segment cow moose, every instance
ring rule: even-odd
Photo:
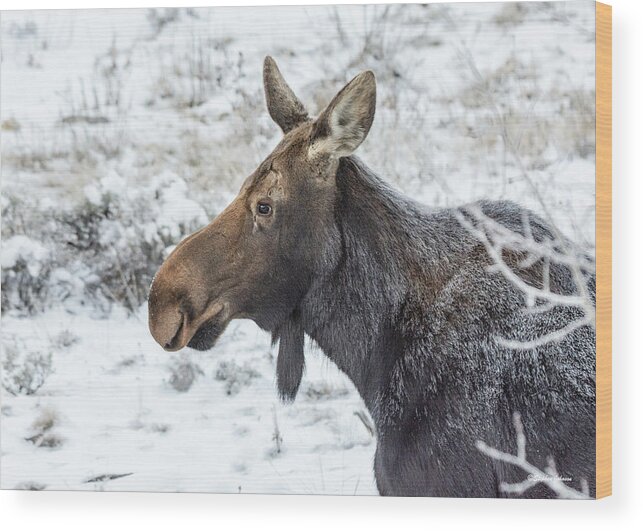
[[[510,496],[498,486],[527,480],[525,472],[477,451],[476,440],[507,452],[515,452],[514,412],[522,414],[528,461],[544,471],[553,455],[559,475],[587,483],[591,497],[595,495],[595,333],[592,326],[579,326],[564,337],[524,350],[511,349],[496,338],[530,339],[564,327],[578,318],[578,308],[558,304],[538,312],[526,312],[524,295],[505,276],[489,267],[492,261],[483,244],[462,222],[466,207],[431,209],[395,191],[353,155],[372,127],[376,105],[376,77],[369,70],[358,75],[341,90],[318,117],[312,118],[281,75],[274,59],[266,57],[263,73],[268,112],[284,133],[280,142],[243,184],[237,197],[209,224],[183,240],[166,259],[152,282],[149,295],[149,328],[154,339],[168,352],[188,347],[209,350],[233,318],[249,318],[279,342],[276,366],[278,393],[285,402],[295,399],[304,371],[304,341],[306,334],[352,380],[373,419],[377,441],[374,462],[375,484],[382,495],[417,496],[490,497]],[[485,200],[474,203],[488,218],[518,233],[527,215],[534,239],[550,238],[553,228],[537,215],[510,202]],[[571,271],[562,264],[551,264],[548,281],[551,292],[574,293],[576,285]],[[518,271],[527,282],[542,282],[542,263]],[[545,484],[536,481],[521,497],[554,497]],[[583,277],[593,297],[596,288],[593,275]],[[518,258],[506,260],[518,270]]]

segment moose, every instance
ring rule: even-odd
[[[517,411],[523,420],[528,462],[544,471],[553,456],[559,476],[587,482],[589,496],[595,496],[595,332],[592,326],[575,327],[569,334],[526,350],[512,349],[497,338],[531,339],[564,327],[578,318],[578,308],[562,304],[532,312],[525,311],[525,298],[516,285],[492,267],[488,251],[462,220],[475,223],[466,208],[429,208],[401,194],[368,169],[353,153],[363,143],[373,123],[376,105],[376,81],[372,71],[361,72],[340,91],[317,118],[310,117],[271,57],[265,59],[263,74],[268,113],[284,133],[280,142],[243,184],[237,197],[208,225],[185,238],[166,259],[155,276],[149,291],[149,328],[154,339],[168,352],[188,347],[202,351],[212,348],[231,320],[246,317],[271,334],[278,346],[276,377],[278,392],[283,401],[294,401],[305,369],[304,344],[306,334],[351,379],[370,413],[376,432],[374,475],[380,495],[408,496],[511,497],[500,485],[527,481],[525,471],[477,451],[476,440],[510,453],[516,449],[516,435],[512,420]],[[526,216],[534,240],[551,238],[553,226],[532,212],[507,201],[482,200],[474,204],[488,218],[515,232],[523,231]],[[547,282],[552,293],[573,294],[578,288],[573,274],[564,264],[550,264]],[[536,286],[543,282],[543,263],[520,266],[520,257],[509,254],[505,260],[523,280]],[[520,497],[554,497],[554,493],[537,479]],[[594,298],[595,278],[589,273],[583,280]]]

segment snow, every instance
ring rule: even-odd
[[[275,389],[275,351],[268,336],[249,321],[234,321],[211,352],[167,354],[150,338],[144,304],[128,311],[112,295],[95,291],[109,274],[137,259],[126,280],[139,279],[141,304],[155,266],[185,235],[207,223],[229,203],[245,179],[278,142],[280,134],[263,107],[261,68],[265,54],[274,56],[288,81],[313,114],[319,113],[343,84],[365,68],[374,70],[378,84],[378,105],[372,130],[358,153],[368,165],[402,191],[432,206],[451,206],[482,198],[514,200],[552,219],[562,232],[592,253],[595,241],[594,80],[594,3],[584,0],[558,3],[421,5],[340,7],[320,6],[154,10],[3,11],[0,100],[2,135],[2,343],[4,363],[11,352],[35,353],[29,364],[51,356],[53,372],[33,394],[0,392],[0,488],[347,494],[376,494],[372,468],[375,441],[357,413],[369,415],[351,382],[311,344],[306,346],[307,369],[297,401],[281,405]],[[99,215],[97,242],[80,242],[60,218]],[[180,363],[194,368],[195,382],[185,393],[172,387],[172,375]],[[40,298],[33,312],[13,304],[23,296]],[[503,140],[503,128],[516,142],[519,162]],[[96,243],[99,250],[83,254],[77,247]],[[53,419],[53,426],[39,435],[44,420]]]
[[[55,351],[55,371],[35,396],[3,396],[1,488],[13,488],[27,481],[46,485],[47,489],[285,493],[376,494],[371,468],[375,441],[355,414],[365,408],[348,380],[318,352],[308,351],[305,382],[295,405],[282,405],[276,397],[274,377],[276,352],[270,349],[270,338],[249,321],[233,322],[215,350],[206,354],[194,352],[172,356],[164,353],[144,331],[146,318],[144,308],[135,318],[117,317],[99,321],[82,315],[72,316],[59,310],[29,320],[3,317],[3,340],[22,336],[30,349],[52,351],[52,340],[65,330],[82,338],[69,348]],[[25,439],[32,431],[31,425],[44,409],[56,412],[60,419],[50,431],[62,439],[60,448],[40,448]],[[171,360],[185,357],[198,364],[203,372],[187,393],[177,392],[168,384]],[[230,395],[226,394],[226,382],[215,378],[216,371],[224,364],[249,364],[257,374],[248,385],[241,385]],[[132,474],[117,480],[85,483],[89,479],[108,474]],[[282,439],[280,452],[276,452],[275,423]]]
[[[40,243],[24,235],[16,235],[7,240],[2,243],[2,251],[0,257],[0,264],[3,269],[9,269],[15,267],[18,262],[24,263],[29,273],[33,277],[37,277],[40,272],[41,262],[49,255],[49,251]]]
[[[165,172],[152,182],[153,187],[161,190],[160,205],[161,207],[157,227],[166,232],[175,240],[180,239],[182,233],[181,226],[204,225],[208,222],[207,214],[200,204],[189,198],[189,190],[185,181],[171,172]]]

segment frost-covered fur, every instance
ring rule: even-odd
[[[525,474],[508,465],[494,462],[477,451],[474,442],[480,438],[495,448],[515,452],[512,412],[521,413],[528,442],[528,460],[543,470],[550,455],[555,459],[559,475],[571,477],[575,485],[586,478],[594,496],[595,396],[595,335],[591,328],[583,327],[559,342],[525,352],[508,350],[497,345],[496,336],[526,340],[539,337],[579,318],[578,309],[558,307],[544,314],[525,314],[523,296],[499,273],[488,273],[489,259],[481,244],[458,221],[455,210],[430,211],[391,190],[354,158],[342,159],[337,176],[338,191],[335,218],[340,230],[335,268],[325,277],[316,279],[300,305],[304,330],[356,385],[375,422],[378,439],[374,471],[380,493],[390,495],[460,496],[489,497],[501,496],[498,483],[523,481]],[[523,209],[509,202],[480,202],[484,214],[517,232],[522,231]],[[570,272],[560,267],[551,269],[551,289],[563,294],[575,292]],[[530,213],[533,234],[537,239],[549,233],[547,225]],[[527,497],[550,497],[552,493],[540,485],[524,492]],[[588,279],[592,292],[594,279]]]

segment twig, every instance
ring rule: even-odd
[[[520,414],[514,412],[513,421],[516,437],[517,450],[515,455],[495,449],[479,439],[476,443],[476,447],[480,452],[497,461],[503,462],[517,467],[529,475],[522,482],[514,483],[501,482],[499,487],[502,492],[520,495],[540,483],[544,484],[560,498],[569,499],[590,499],[588,484],[585,479],[581,480],[581,491],[571,488],[564,483],[565,478],[562,478],[558,475],[553,457],[548,457],[548,464],[544,471],[528,462],[526,455],[526,440]]]
[[[84,483],[96,483],[110,481],[133,475],[133,473],[125,473],[121,474],[104,474],[85,480]]]
[[[563,340],[574,331],[585,326],[592,326],[592,322],[587,318],[573,321],[564,327],[542,336],[536,339],[528,341],[511,340],[500,336],[496,336],[496,340],[498,344],[504,347],[515,350],[531,350],[545,345],[551,343],[557,343]]]
[[[526,311],[533,314],[546,312],[557,306],[575,307],[581,310],[582,316],[565,326],[533,340],[522,341],[496,337],[499,345],[516,350],[530,350],[554,342],[560,342],[570,333],[584,326],[595,327],[595,308],[590,298],[586,283],[586,274],[595,270],[593,262],[588,258],[578,259],[579,253],[568,254],[571,248],[567,246],[567,252],[558,251],[565,244],[556,240],[539,242],[534,239],[527,213],[523,214],[523,234],[511,230],[485,215],[479,206],[470,206],[462,211],[456,211],[455,216],[464,228],[483,244],[492,262],[488,269],[492,272],[499,272],[522,293],[525,299]],[[511,250],[528,255],[520,261],[519,267],[530,267],[542,260],[542,287],[537,287],[523,280],[503,258],[503,250]],[[574,294],[564,294],[553,292],[550,285],[550,268],[552,262],[568,267],[573,276],[576,289]],[[475,222],[468,219],[463,212],[470,216]]]
[[[375,436],[375,428],[372,423],[363,411],[356,410],[354,413],[359,419],[363,424],[371,436]]]
[[[572,306],[584,306],[587,300],[582,297],[575,295],[564,295],[542,290],[523,281],[505,262],[502,257],[502,250],[498,245],[491,242],[486,233],[475,226],[464,217],[461,212],[456,211],[456,217],[460,223],[484,245],[489,255],[494,261],[492,268],[499,271],[525,294],[528,300],[528,306],[532,307],[537,299],[548,300],[559,305]],[[475,216],[479,213],[475,209],[471,208],[466,211]]]

